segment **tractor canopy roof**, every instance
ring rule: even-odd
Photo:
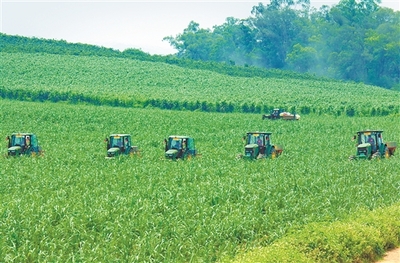
[[[130,134],[111,134],[110,137],[121,137],[132,136]]]
[[[186,136],[174,135],[170,135],[172,136],[169,136],[169,138],[182,139],[189,139],[192,137]]]
[[[12,133],[12,136],[32,136],[36,134],[33,133]]]
[[[364,130],[356,132],[359,134],[370,133],[381,133],[384,131],[382,130]]]
[[[254,132],[247,132],[247,135],[252,134],[259,134],[270,135],[273,133],[271,132],[262,132],[256,131]]]

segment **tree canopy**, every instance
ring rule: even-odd
[[[348,80],[381,86],[387,88],[399,89],[400,83],[400,12],[391,9],[379,7],[380,0],[343,0],[333,7],[323,6],[318,10],[310,7],[308,0],[272,0],[268,5],[260,3],[252,8],[251,15],[246,19],[237,19],[229,16],[224,24],[208,29],[202,29],[198,23],[192,21],[182,33],[175,36],[164,37],[177,51],[177,57],[206,61],[226,62],[230,64],[258,66],[266,68],[285,69],[301,72],[305,72],[342,80]]]

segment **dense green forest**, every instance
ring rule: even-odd
[[[193,21],[188,26],[182,33],[174,37],[170,36],[163,38],[177,50],[177,56],[181,58],[188,58],[197,60],[225,62],[238,65],[253,65],[265,68],[285,69],[300,72],[306,72],[337,79],[356,81],[388,88],[398,89],[400,77],[400,12],[378,6],[379,0],[343,0],[333,7],[323,6],[318,10],[310,7],[309,1],[272,0],[268,5],[261,4],[254,6],[249,19],[236,19],[232,17],[227,18],[224,24],[208,29],[200,28],[199,24]]]

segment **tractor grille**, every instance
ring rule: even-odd
[[[367,148],[358,148],[358,154],[361,155],[367,155]]]
[[[253,149],[246,149],[245,152],[245,156],[251,157],[252,155],[253,157],[253,151],[254,153]]]

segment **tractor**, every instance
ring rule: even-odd
[[[357,141],[356,146],[356,155],[348,157],[350,160],[359,159],[370,159],[383,157],[388,158],[394,154],[397,145],[396,142],[384,142],[382,136],[383,130],[364,130],[357,132],[353,139]]]
[[[283,147],[279,145],[273,145],[271,142],[271,132],[260,132],[247,132],[246,136],[242,137],[245,142],[245,152],[243,158],[252,159],[256,159],[267,158],[269,157],[274,158],[280,155],[283,151]]]
[[[189,159],[194,156],[198,155],[197,151],[195,148],[194,139],[190,137],[186,136],[170,135],[167,140],[166,138],[164,141],[165,147],[165,155],[166,159],[176,160],[177,159],[182,159],[182,160],[187,158]]]
[[[300,115],[296,114],[297,113],[291,114],[290,112],[286,112],[284,109],[276,108],[277,109],[273,109],[270,114],[263,114],[262,117],[263,121],[265,119],[277,120],[275,119],[293,120],[298,120],[300,119]]]
[[[112,158],[121,155],[129,155],[131,156],[140,154],[139,153],[138,146],[132,146],[131,141],[131,135],[129,134],[111,134],[108,138],[104,139],[107,144],[107,154],[106,158]]]
[[[41,155],[43,152],[41,148],[38,144],[38,140],[36,135],[32,133],[12,133],[11,136],[7,136],[8,146],[8,156],[15,156],[26,155],[28,156]]]

